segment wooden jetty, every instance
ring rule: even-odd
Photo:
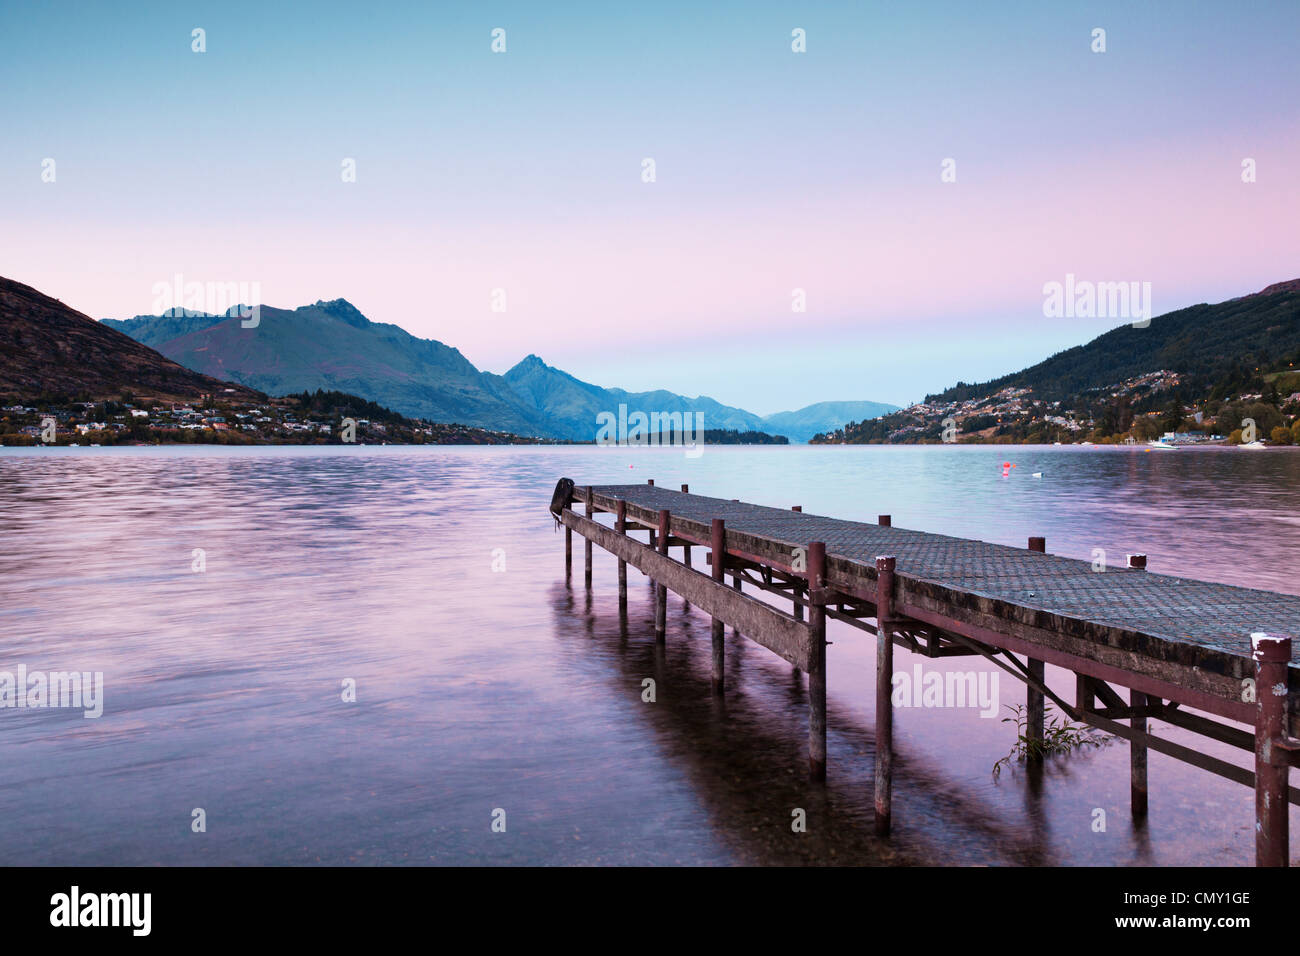
[[[727,625],[807,673],[809,692],[809,769],[814,780],[826,774],[826,621],[834,619],[877,636],[875,829],[884,836],[891,826],[893,648],[897,645],[928,658],[981,655],[1027,685],[1028,737],[1042,740],[1046,698],[1072,718],[1130,741],[1131,811],[1139,819],[1147,814],[1147,752],[1159,752],[1256,789],[1256,865],[1289,865],[1288,804],[1300,804],[1300,790],[1289,786],[1289,768],[1300,761],[1300,741],[1289,735],[1290,716],[1300,711],[1300,687],[1290,637],[1300,629],[1300,597],[1149,573],[1144,555],[1129,555],[1125,567],[1095,571],[1089,562],[1047,554],[1044,538],[1030,538],[1026,549],[897,528],[885,514],[874,525],[694,494],[644,484],[581,486],[566,478],[557,483],[550,510],[566,530],[566,574],[572,575],[572,534],[584,537],[586,587],[591,589],[593,544],[617,556],[620,610],[626,610],[628,564],[647,574],[656,583],[655,639],[666,641],[666,594],[670,589],[712,618],[712,687],[723,693],[724,629]],[[1148,732],[1149,719],[1158,719],[1207,739],[1253,753],[1254,771]],[[1043,681],[1047,662],[1076,674],[1074,703],[1061,700]],[[743,592],[746,584],[790,602],[790,613]],[[692,547],[707,548],[708,574],[692,567]],[[594,519],[601,513],[615,516],[612,527]]]

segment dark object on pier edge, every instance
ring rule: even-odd
[[[574,480],[567,478],[560,478],[557,483],[551,501],[550,510],[557,518],[561,512],[572,501],[574,488]]]

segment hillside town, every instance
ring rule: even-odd
[[[1184,394],[1185,377],[1163,368],[1103,388],[1086,390],[1073,402],[1039,400],[1029,387],[1005,387],[991,393],[958,401],[939,401],[932,397],[894,413],[814,437],[813,443],[995,443],[1126,444],[1157,442],[1168,444],[1237,444],[1260,441],[1272,444],[1300,444],[1300,391],[1278,391],[1278,386],[1300,387],[1300,378],[1293,374],[1267,375],[1265,390],[1191,400]]]
[[[162,402],[123,395],[119,400],[19,402],[0,406],[0,445],[102,446],[152,444],[482,444],[536,444],[544,441],[506,432],[406,418],[374,404],[337,393],[317,392],[246,402],[229,395],[210,394],[193,403]]]

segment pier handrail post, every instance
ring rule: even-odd
[[[809,727],[809,759],[810,777],[814,780],[824,780],[826,776],[827,748],[826,699],[826,617],[824,605],[817,600],[810,603],[808,616],[809,622],[810,650],[808,670],[808,687],[810,712]],[[826,588],[826,543],[818,541],[809,544],[807,555],[808,588],[810,596]]]
[[[618,598],[620,615],[626,615],[627,609],[627,562],[621,559],[618,562]],[[626,501],[620,499],[616,505],[616,521],[615,526],[617,533],[626,534]]]
[[[876,560],[877,580],[877,673],[876,696],[876,737],[874,803],[875,832],[879,835],[889,835],[892,824],[892,707],[893,643],[890,624],[894,616],[894,595],[896,560],[894,556],[878,556]]]
[[[655,529],[652,528],[647,530],[648,540],[648,545],[653,549],[657,549],[656,540],[656,534]],[[654,479],[647,479],[647,486],[654,486],[655,482]]]
[[[666,639],[666,609],[667,587],[663,582],[656,582],[655,634],[657,643],[664,643]],[[658,513],[658,552],[665,557],[668,553],[670,518],[670,511],[662,508]]]
[[[796,620],[803,621],[805,617],[804,606],[798,601],[798,597],[807,590],[800,585],[796,577],[792,584],[792,588],[794,600],[793,605],[793,614]],[[791,512],[802,512],[802,506],[796,505],[791,507]],[[797,675],[799,669],[796,666],[795,671]]]
[[[803,606],[798,599],[802,593],[806,593],[807,589],[800,586],[800,581],[796,578],[792,584],[794,601],[794,619],[799,620],[803,620]],[[803,511],[803,505],[790,505],[790,511]],[[800,669],[797,668],[793,670],[797,673]]]
[[[593,544],[591,538],[584,535],[585,577],[585,587],[589,592],[592,588]],[[589,486],[586,493],[585,510],[585,516],[590,520],[593,516],[594,511],[593,494]]]
[[[724,623],[719,617],[713,617],[711,629],[712,635],[712,688],[715,693],[722,693],[724,686],[724,666],[725,660]],[[711,575],[713,581],[720,584],[723,582],[725,566],[725,523],[723,519],[713,518],[711,524],[710,534],[711,564]]]
[[[1263,867],[1287,867],[1289,863],[1289,820],[1288,816],[1289,752],[1278,745],[1287,737],[1288,673],[1291,656],[1291,637],[1276,634],[1256,633],[1251,635],[1257,706],[1255,733],[1256,845],[1256,865]]]
[[[1045,729],[1045,696],[1031,684],[1026,684],[1026,736],[1030,743],[1027,755],[1027,763],[1040,763],[1042,759],[1042,745]],[[1043,661],[1027,656],[1026,664],[1029,674],[1042,686],[1045,682],[1045,665]],[[1045,553],[1046,542],[1043,536],[1031,536],[1028,540],[1028,550],[1040,553]]]
[[[692,546],[688,543],[683,545],[683,562],[688,567],[692,567]],[[681,489],[682,493],[689,494],[689,484],[682,484]],[[689,608],[689,602],[686,602],[686,607]]]

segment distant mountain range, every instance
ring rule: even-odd
[[[800,442],[856,419],[869,418],[895,410],[897,406],[874,402],[823,402],[800,410],[763,417],[704,396],[690,398],[666,391],[631,392],[586,383],[530,355],[502,376],[480,371],[456,349],[434,340],[418,339],[396,325],[371,322],[346,300],[337,299],[289,310],[261,306],[258,326],[246,329],[236,307],[220,315],[173,310],[159,316],[140,316],[125,320],[104,319],[102,324],[120,331],[190,369],[276,395],[323,389],[352,393],[413,417],[567,440],[593,440],[597,429],[597,415],[626,405],[629,412],[702,413],[705,428],[769,432]]]

